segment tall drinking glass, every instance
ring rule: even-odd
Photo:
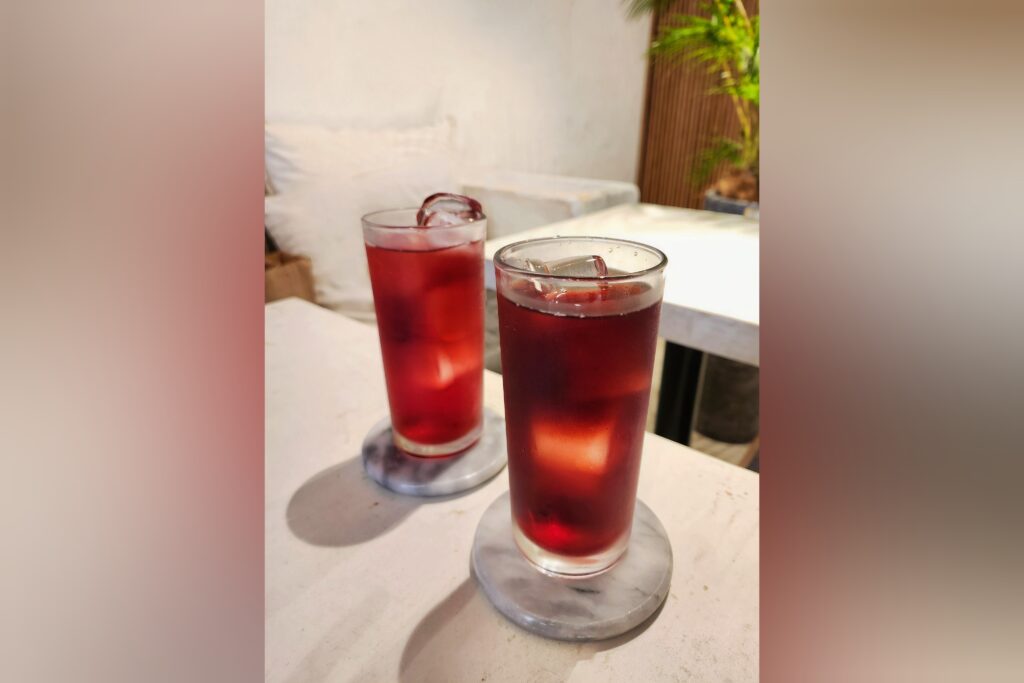
[[[517,545],[531,562],[549,572],[574,575],[598,573],[612,566],[626,550],[632,523],[667,259],[658,249],[630,241],[591,237],[535,239],[508,245],[495,254],[513,529]]]
[[[474,444],[481,435],[484,315],[483,242],[486,231],[486,218],[427,227],[419,224],[416,209],[381,211],[363,216],[363,230],[383,360],[395,445],[416,456],[445,456],[461,451]]]

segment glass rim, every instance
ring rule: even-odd
[[[438,232],[450,229],[464,228],[468,226],[481,223],[487,220],[487,216],[483,213],[479,219],[465,220],[457,224],[428,226],[416,224],[410,225],[395,225],[376,221],[375,217],[386,214],[411,211],[414,219],[421,207],[405,207],[402,208],[379,210],[365,214],[361,218],[364,227],[369,227],[378,229],[395,230],[430,230]]]
[[[566,235],[560,236],[542,237],[516,241],[502,247],[494,254],[493,259],[494,265],[504,271],[524,276],[554,280],[585,281],[603,281],[628,280],[652,274],[665,268],[668,262],[668,256],[659,249],[650,245],[632,240],[611,237],[593,236],[580,236]],[[633,246],[646,250],[658,257],[658,263],[648,268],[627,273],[610,275],[576,276],[538,272],[512,265],[505,260],[505,253],[513,248],[528,244],[547,242],[562,242],[571,240],[582,240]]]

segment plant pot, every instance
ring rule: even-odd
[[[717,212],[742,215],[750,208],[756,208],[759,203],[749,201],[729,198],[722,196],[712,189],[707,189],[704,195],[704,209]]]
[[[728,443],[749,443],[759,434],[759,372],[758,368],[720,357],[708,354],[705,361],[705,368],[695,429],[701,434],[715,440]]]
[[[696,431],[703,435],[716,440],[729,443],[746,443],[752,441],[759,433],[759,368],[713,355],[707,353],[695,427]],[[758,207],[756,202],[725,198],[709,188],[704,195],[704,208],[708,210],[742,215],[747,209]]]

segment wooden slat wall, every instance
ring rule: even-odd
[[[715,82],[715,76],[706,72],[705,68],[659,57],[654,59],[649,74],[648,97],[639,181],[642,202],[701,209],[704,188],[691,183],[690,175],[704,146],[718,136],[736,134],[739,128],[728,97],[704,94]],[[677,0],[669,9],[655,18],[654,33],[675,13],[695,14],[699,12],[700,0]],[[751,15],[759,12],[759,0],[746,0],[745,5]]]

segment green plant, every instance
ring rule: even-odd
[[[740,128],[739,138],[717,138],[703,152],[693,174],[695,182],[704,183],[718,165],[725,162],[738,172],[752,174],[756,183],[759,168],[759,16],[749,17],[742,2],[735,0],[713,0],[701,4],[701,9],[706,15],[673,14],[649,47],[652,55],[706,65],[708,72],[717,74],[717,82],[708,92],[729,96]],[[668,9],[672,0],[630,0],[630,14],[635,16],[647,12]]]

